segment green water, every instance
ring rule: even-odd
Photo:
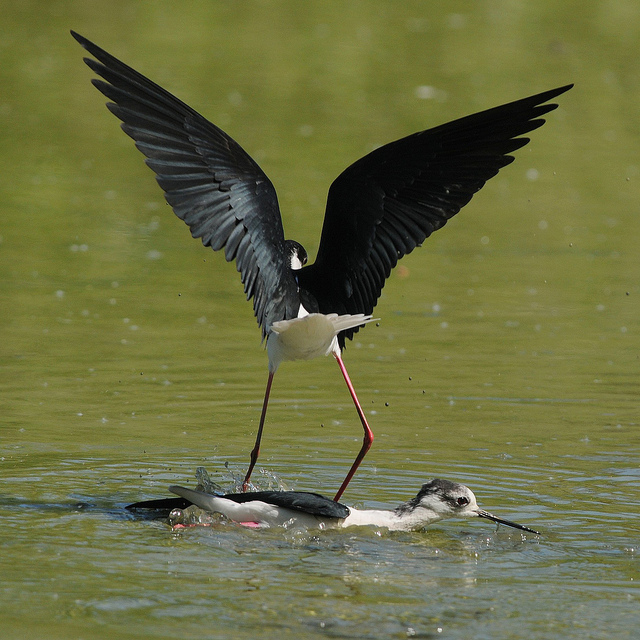
[[[634,1],[612,3],[532,2],[177,3],[3,3],[0,48],[0,336],[0,635],[4,638],[525,638],[635,638],[640,620],[639,276],[640,18]],[[344,356],[377,440],[343,498],[348,505],[390,508],[414,495],[422,482],[436,475],[468,484],[483,508],[543,531],[540,539],[478,521],[446,521],[417,534],[354,530],[313,533],[249,531],[230,525],[176,533],[161,523],[131,520],[121,508],[131,501],[166,495],[169,483],[193,484],[195,469],[202,465],[223,484],[244,470],[258,421],[266,374],[266,356],[234,266],[199,245],[165,204],[152,175],[95,90],[68,29],[74,28],[170,89],[234,136],[259,162],[277,186],[287,233],[315,255],[328,185],[343,168],[376,145],[462,115],[570,82],[577,84],[528,145],[462,212],[394,271],[375,312],[381,322],[360,332]],[[336,365],[330,360],[284,364],[275,379],[258,480],[267,484],[274,475],[291,488],[334,494],[360,445],[361,429]]]

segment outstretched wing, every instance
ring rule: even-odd
[[[542,104],[574,86],[568,85],[453,121],[382,146],[354,163],[339,175],[330,188],[321,239],[316,262],[300,271],[298,283],[316,297],[322,313],[371,314],[387,277],[400,258],[409,253],[459,211],[486,182],[515,159],[508,154],[527,144],[529,138],[520,137],[545,123],[541,116],[556,108],[557,104]],[[341,333],[341,339],[352,338],[358,327]]]
[[[252,158],[229,136],[176,97],[72,30],[72,35],[96,60],[85,58],[86,64],[104,80],[95,79],[91,82],[111,101],[106,105],[122,122],[122,128],[134,141],[146,159],[173,210],[189,227],[194,238],[201,238],[204,245],[216,250],[224,248],[227,262],[235,259],[248,300],[253,298],[254,313],[265,337],[272,322],[296,316],[299,308],[286,309],[287,292],[297,292],[297,286],[285,257],[283,228],[275,190],[271,182]]]

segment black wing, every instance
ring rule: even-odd
[[[299,275],[300,286],[308,290],[317,298],[321,312],[371,314],[387,278],[399,259],[410,252],[459,211],[486,182],[515,159],[508,154],[529,143],[529,138],[518,137],[541,126],[544,122],[541,116],[556,108],[556,104],[542,104],[570,89],[574,85],[568,85],[465,117],[393,142],[375,150],[354,163],[339,175],[330,188],[319,250],[315,263],[304,268]],[[352,338],[358,327],[341,333],[342,344],[345,337]]]
[[[105,81],[96,79],[91,82],[111,101],[107,106],[122,122],[122,128],[135,142],[137,148],[147,157],[146,162],[156,174],[156,178],[173,210],[189,227],[194,238],[201,238],[204,245],[216,250],[224,248],[227,262],[235,259],[248,300],[253,298],[254,312],[265,336],[272,322],[297,316],[298,307],[286,309],[286,300],[296,296],[297,288],[285,256],[283,228],[275,190],[271,182],[257,164],[233,139],[177,98],[72,30],[73,37],[100,62],[85,57],[86,64]]]
[[[153,519],[167,518],[174,509],[185,509],[193,503],[184,498],[163,498],[138,502],[125,506],[125,509],[138,515],[142,515],[144,518]]]
[[[259,492],[248,492],[236,494],[228,494],[223,497],[238,503],[260,501],[280,507],[319,516],[344,519],[349,515],[350,511],[348,507],[316,493],[289,491],[261,491]]]

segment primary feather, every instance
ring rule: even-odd
[[[229,261],[235,260],[248,299],[253,299],[254,312],[265,338],[272,322],[296,316],[299,305],[289,301],[297,296],[297,286],[285,257],[285,238],[275,189],[269,179],[251,157],[229,136],[176,97],[77,33],[71,32],[74,37],[96,60],[85,58],[86,64],[104,80],[94,79],[93,83],[111,102],[107,106],[122,122],[122,128],[135,142],[137,147],[144,155],[175,214],[187,224],[194,238],[201,238],[204,245],[216,250],[225,249],[225,258]]]
[[[340,174],[330,187],[320,245],[315,263],[303,269],[299,277],[300,286],[315,292],[320,303],[319,312],[371,314],[387,278],[399,259],[409,253],[456,214],[486,182],[515,159],[509,154],[530,142],[527,137],[519,137],[545,124],[541,116],[556,108],[557,104],[541,104],[572,88],[568,85],[456,120],[384,145],[358,160]],[[359,328],[347,329],[344,335],[350,339]]]

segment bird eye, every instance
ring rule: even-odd
[[[457,500],[458,507],[459,506],[465,506],[469,504],[469,499],[465,497],[459,497]]]

